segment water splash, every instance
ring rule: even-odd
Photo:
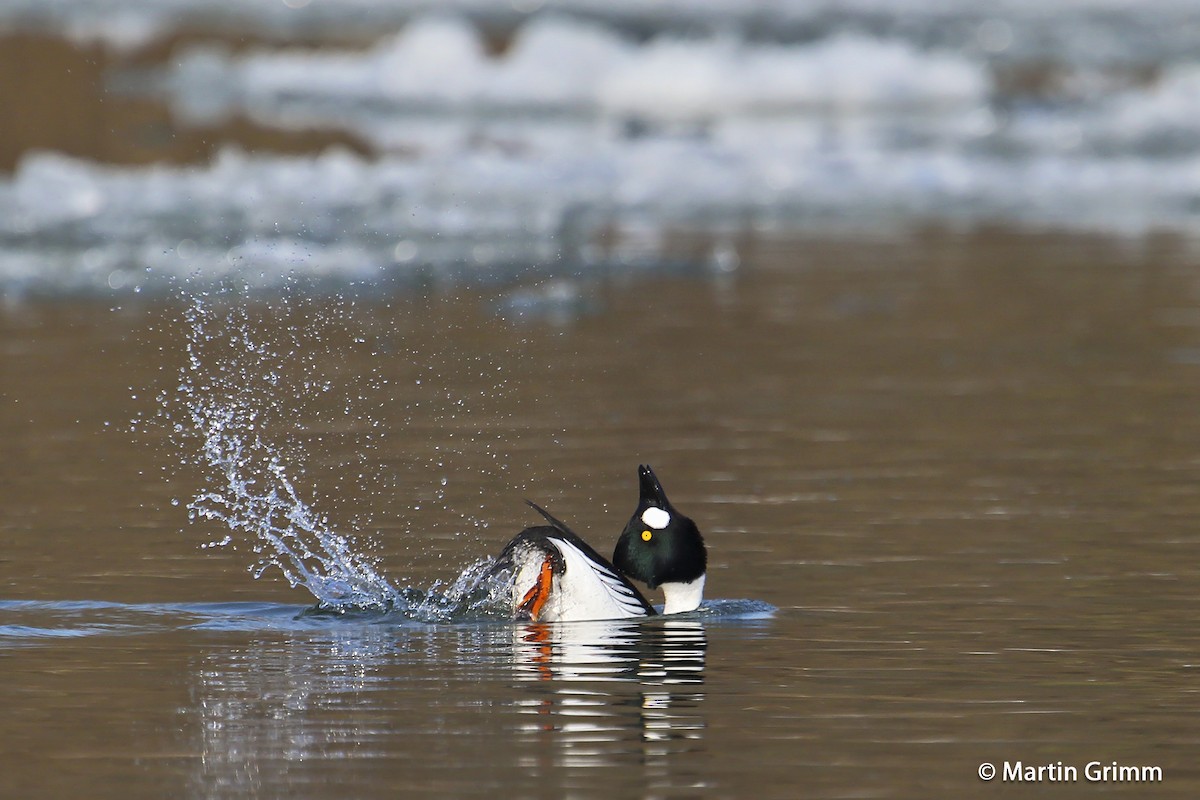
[[[477,559],[461,570],[454,579],[422,589],[395,583],[384,575],[370,541],[360,540],[361,515],[345,529],[317,510],[315,497],[302,487],[305,460],[313,451],[302,444],[305,430],[324,421],[314,409],[297,409],[306,393],[334,391],[333,382],[317,368],[318,356],[337,355],[337,337],[327,328],[349,320],[337,311],[312,314],[309,307],[290,307],[317,326],[305,328],[274,317],[264,326],[236,296],[191,295],[182,313],[186,354],[174,391],[161,394],[162,414],[185,464],[200,468],[204,484],[186,504],[192,521],[222,525],[228,532],[203,547],[225,547],[248,543],[257,557],[248,569],[255,579],[277,570],[292,587],[307,590],[317,602],[304,616],[395,618],[425,622],[460,622],[511,618],[512,572],[492,558]],[[774,610],[761,604],[720,609],[720,601],[710,601],[697,613],[708,616],[769,614]],[[332,404],[371,431],[376,428],[370,416],[339,402]],[[364,340],[349,332],[355,343]]]
[[[241,360],[248,358],[263,367],[277,358],[269,344],[255,339],[241,312],[231,309],[221,332],[229,337],[222,343],[232,348],[236,359],[211,369],[201,355],[219,335],[212,330],[221,318],[201,297],[194,298],[184,314],[187,325],[187,362],[181,369],[179,392],[192,433],[201,440],[198,462],[207,472],[209,487],[197,493],[188,505],[191,518],[222,522],[234,533],[246,534],[259,558],[250,570],[256,579],[275,566],[292,586],[306,588],[321,606],[390,609],[401,595],[378,570],[376,560],[356,550],[351,538],[336,531],[296,487],[278,450],[262,435],[259,403]],[[275,370],[265,370],[267,385],[279,382]],[[207,546],[223,546],[234,541],[230,535]]]
[[[206,484],[187,503],[191,520],[221,523],[230,533],[203,546],[220,547],[248,542],[258,559],[248,568],[255,579],[277,569],[291,586],[306,589],[317,602],[315,613],[397,612],[409,618],[431,622],[495,616],[502,613],[505,594],[503,576],[489,575],[493,560],[483,559],[468,566],[449,584],[436,583],[428,589],[399,588],[381,573],[379,560],[355,534],[340,531],[314,507],[315,499],[296,484],[295,475],[302,474],[303,450],[287,442],[285,423],[297,413],[285,403],[289,371],[302,370],[304,390],[329,391],[331,383],[313,375],[311,346],[293,326],[276,326],[273,333],[258,334],[244,305],[198,294],[190,299],[182,315],[186,334],[186,357],[175,392],[163,393],[163,415],[185,462],[200,468]]]

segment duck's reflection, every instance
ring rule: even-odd
[[[530,696],[517,701],[522,713],[532,718],[518,728],[534,746],[528,751],[538,755],[524,762],[527,768],[615,767],[628,761],[631,754],[644,766],[651,785],[664,786],[676,783],[670,779],[672,755],[701,749],[706,725],[702,707],[707,640],[704,626],[695,619],[657,619],[650,621],[574,623],[555,625],[528,625],[517,630],[514,661],[517,677],[528,686]]]
[[[572,790],[593,785],[597,768],[618,768],[623,781],[648,789],[696,785],[699,760],[678,757],[704,747],[705,721],[703,709],[707,635],[699,620],[653,619],[648,621],[543,625],[432,626],[373,624],[253,634],[222,641],[195,661],[190,679],[198,748],[191,794],[199,797],[283,794],[292,786],[343,779],[350,768],[360,786],[419,788],[425,780],[471,782],[455,764],[469,763],[486,774],[504,775],[517,791]]]

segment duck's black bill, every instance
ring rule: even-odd
[[[661,484],[649,465],[639,465],[640,500],[642,504],[651,505],[662,508],[668,507],[669,503]]]

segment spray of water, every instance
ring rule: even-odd
[[[186,356],[175,391],[164,396],[164,416],[186,461],[200,468],[207,484],[187,503],[191,520],[222,523],[229,533],[205,546],[214,548],[248,541],[258,559],[249,568],[255,579],[276,568],[293,587],[303,587],[316,599],[319,611],[338,613],[361,610],[397,612],[419,620],[435,621],[501,614],[505,592],[503,576],[490,575],[491,558],[472,563],[447,585],[436,584],[427,590],[395,587],[382,573],[377,558],[365,552],[357,537],[338,531],[295,482],[286,444],[271,435],[289,413],[278,395],[289,362],[305,358],[304,341],[268,342],[266,334],[256,334],[243,306],[192,296],[185,310]],[[328,391],[329,384],[318,381],[314,389]],[[295,329],[284,329],[286,336],[295,337]]]
[[[219,520],[232,534],[209,546],[231,544],[234,534],[245,534],[259,558],[251,569],[256,578],[272,567],[279,569],[290,585],[306,588],[322,606],[390,609],[401,595],[379,572],[375,561],[356,551],[350,539],[334,530],[295,486],[278,451],[267,441],[261,427],[258,399],[241,365],[225,364],[223,369],[205,363],[203,354],[216,335],[211,329],[218,318],[202,298],[194,298],[184,315],[187,323],[187,362],[181,369],[179,392],[190,433],[200,442],[199,463],[206,471],[209,485],[187,505],[193,519]],[[222,332],[239,355],[267,362],[273,353],[266,343],[254,339],[243,319],[242,324],[225,324]],[[274,374],[268,370],[268,385]]]

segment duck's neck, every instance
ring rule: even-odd
[[[697,609],[703,598],[703,592],[706,576],[704,574],[689,582],[664,583],[661,587],[664,593],[665,604],[663,614],[683,613]]]

